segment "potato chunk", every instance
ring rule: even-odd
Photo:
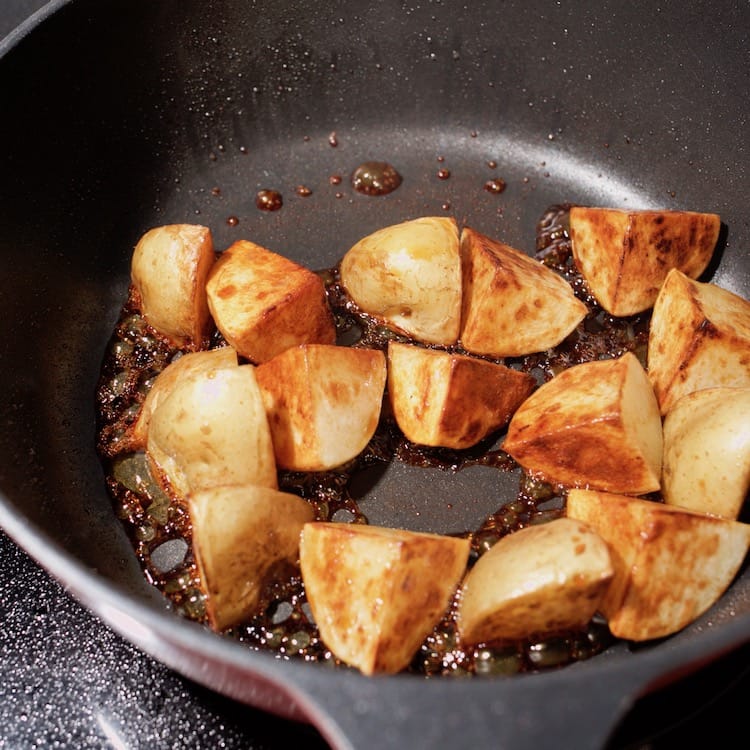
[[[470,545],[469,540],[431,534],[363,525],[332,523],[311,523],[304,526],[300,547],[300,564],[307,597],[322,639],[336,656],[366,674],[397,672],[407,666],[422,642],[444,614],[466,567]]]
[[[664,423],[664,454],[662,478],[662,494],[666,503],[708,514],[737,520],[750,487],[750,388],[711,388],[691,393],[677,401],[667,414]]]
[[[213,328],[205,288],[206,280],[215,260],[212,238],[209,228],[197,225],[177,224],[153,228],[144,234],[135,247],[131,261],[131,280],[140,300],[140,311],[147,322],[177,347],[193,350],[202,349]]]
[[[515,640],[584,628],[597,610],[613,574],[613,568],[607,543],[583,523],[567,518],[560,518],[544,524],[527,527],[502,538],[488,551],[483,554],[465,578],[457,616],[457,623],[462,642],[473,644],[502,640]]]
[[[711,387],[750,387],[750,302],[714,284],[698,282],[689,278],[678,270],[671,270],[668,275],[654,305],[648,344],[648,370],[663,416],[677,400],[690,392]]]
[[[305,343],[334,343],[336,337],[335,324],[327,304],[325,288],[322,279],[312,271],[282,256],[246,240],[241,240],[233,244],[222,253],[211,272],[207,281],[208,304],[217,326],[228,342],[243,356],[255,363],[265,362],[290,347]]]
[[[630,211],[606,208],[574,206],[570,210],[570,229],[574,261],[586,280],[592,293],[604,309],[616,316],[629,316],[648,309],[654,304],[659,290],[669,270],[675,267],[691,278],[697,278],[706,268],[714,252],[720,229],[720,218],[717,214],[662,210]]]
[[[256,368],[257,376],[270,426],[277,465],[281,468],[298,471],[323,471],[337,467],[353,458],[362,451],[374,433],[379,420],[386,377],[385,355],[379,350],[310,344],[291,348]]]
[[[611,545],[615,575],[600,606],[614,636],[636,641],[642,641],[668,636],[682,629],[710,608],[728,587],[739,569],[750,545],[750,525],[697,513],[652,501],[615,494],[576,489],[570,491],[567,501],[567,515],[587,523]]]
[[[571,333],[587,314],[587,308],[575,295],[570,285],[554,272],[538,261],[517,250],[483,235],[467,227],[462,232],[460,245],[463,267],[463,299],[461,344],[468,352],[496,357],[517,356],[543,351],[560,343]]]
[[[249,485],[212,487],[194,492],[189,499],[189,511],[193,529],[193,543],[200,576],[206,595],[206,608],[211,626],[218,631],[228,628],[255,614],[261,604],[264,585],[280,576],[288,577],[289,569],[298,567],[299,541],[303,524],[313,520],[313,508],[300,497],[268,488]]]
[[[238,363],[236,351],[230,347],[223,347],[217,349],[187,353],[172,362],[157,376],[142,405],[138,417],[130,429],[128,439],[128,450],[141,450],[145,448],[147,441],[148,428],[152,414],[161,400],[167,397],[177,383],[182,379],[196,373],[207,372],[228,367],[237,367]]]
[[[511,420],[503,448],[526,469],[550,482],[572,487],[586,487],[628,494],[645,494],[659,489],[662,454],[662,427],[657,403],[647,376],[634,354],[627,353],[618,359],[588,362],[571,367],[544,384],[522,404]]]
[[[157,470],[155,475],[166,479],[176,492],[184,497],[199,490],[226,484],[251,484],[276,489],[278,485],[271,436],[261,394],[252,364],[197,373],[180,380],[167,397],[160,401],[152,414],[147,441],[147,454]]]
[[[532,376],[486,360],[390,341],[388,348],[388,387],[390,400],[397,423],[408,439],[419,444],[461,449],[473,446],[493,431],[506,426],[515,410],[536,386]]]
[[[388,326],[426,343],[449,345],[456,342],[459,332],[461,309],[461,270],[458,241],[458,230],[455,220],[443,217],[422,217],[378,230],[358,241],[345,255],[340,264],[341,282],[355,303],[365,312],[381,320]]]

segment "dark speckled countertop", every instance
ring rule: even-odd
[[[0,749],[51,748],[173,748],[241,748],[246,749],[301,747],[313,750],[327,746],[312,728],[288,722],[227,700],[179,676],[124,641],[74,601],[16,545],[0,532]],[[661,750],[708,745],[727,747],[747,744],[733,738],[747,735],[743,712],[750,687],[750,645],[677,684],[641,701],[617,730],[607,750]],[[0,39],[43,4],[43,0],[0,0]]]

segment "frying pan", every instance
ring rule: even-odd
[[[223,694],[284,717],[310,721],[337,748],[421,746],[599,747],[636,697],[668,683],[750,640],[750,574],[746,567],[714,609],[675,637],[638,647],[620,643],[592,659],[552,672],[497,678],[427,680],[405,675],[371,678],[259,654],[175,616],[145,580],[111,507],[96,454],[94,396],[102,356],[128,286],[130,250],[143,232],[156,224],[191,221],[211,226],[218,248],[244,236],[317,269],[332,265],[358,238],[382,226],[420,215],[445,213],[531,253],[535,224],[547,206],[564,201],[638,208],[683,208],[721,213],[725,231],[711,280],[750,297],[747,213],[746,95],[750,88],[745,29],[750,28],[750,6],[724,4],[720,11],[706,3],[530,2],[318,3],[215,0],[56,0],[0,46],[3,140],[0,165],[0,250],[4,278],[0,295],[0,525],[75,596],[115,630],[172,668]],[[504,489],[493,476],[438,476],[433,484],[396,467],[363,503],[371,522],[446,533],[471,524],[495,508]],[[359,196],[347,184],[352,169],[367,159],[385,159],[398,168],[404,184],[388,197]],[[253,198],[260,188],[280,189],[285,199],[281,211],[259,212]],[[426,484],[457,501],[435,504],[419,490]],[[482,188],[494,176],[507,183],[499,196]],[[306,199],[294,194],[301,183],[313,191]],[[450,179],[437,178],[439,167],[450,169]]]

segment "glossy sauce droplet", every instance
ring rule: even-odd
[[[295,191],[298,196],[303,197],[308,197],[312,194],[312,190],[308,187],[304,185],[298,185]]]
[[[451,175],[451,171],[445,168],[442,168],[438,170],[437,175],[439,179],[444,180],[449,179]]]
[[[263,189],[256,194],[255,204],[258,209],[266,211],[275,211],[280,209],[283,204],[282,194],[275,190]]]
[[[504,180],[500,179],[494,179],[486,182],[484,186],[485,191],[495,194],[499,194],[503,192],[506,188],[506,184]]]
[[[402,181],[402,177],[393,166],[385,162],[369,161],[360,165],[353,173],[351,179],[352,185],[357,192],[367,195],[379,196],[388,194],[398,188]]]

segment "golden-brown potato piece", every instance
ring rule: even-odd
[[[648,370],[663,416],[677,400],[690,392],[711,387],[750,387],[750,302],[714,284],[694,281],[678,270],[671,270],[668,275],[654,305],[648,344]]]
[[[635,355],[628,353],[617,359],[594,361],[571,367],[544,384],[519,407],[510,423],[503,448],[532,474],[569,487],[586,487],[628,494],[645,494],[659,489],[662,454],[662,427],[657,403],[647,376]]]
[[[249,241],[239,240],[222,253],[211,272],[207,282],[208,303],[217,326],[227,341],[243,356],[255,363],[262,363],[290,347],[305,343],[334,344],[336,336],[335,324],[327,302],[325,289],[322,279],[312,271],[280,255]]]
[[[567,515],[591,526],[610,545],[615,574],[600,606],[614,635],[628,640],[641,641],[664,637],[681,630],[711,607],[728,587],[742,564],[750,544],[750,525],[701,514],[648,500],[588,490],[570,490],[567,500]]]
[[[268,581],[282,575],[288,578],[289,568],[298,566],[299,542],[302,526],[314,518],[312,506],[298,496],[250,484],[203,489],[190,495],[188,503],[193,532],[193,545],[203,587],[206,593],[206,609],[212,627],[217,630],[228,628],[255,614],[262,601],[263,587]]]
[[[215,260],[212,237],[209,228],[198,225],[176,224],[153,228],[144,234],[135,247],[131,262],[131,280],[138,297],[140,310],[146,322],[176,346],[189,350],[198,350],[204,347],[214,327],[209,311],[205,288],[206,280]]]
[[[454,219],[443,217],[423,217],[380,229],[358,241],[345,255],[340,264],[341,282],[355,303],[365,312],[381,320],[388,326],[426,343],[449,345],[456,342],[459,332],[461,309],[461,269],[458,242],[458,229]]]
[[[468,352],[497,357],[518,356],[543,351],[560,343],[571,333],[587,314],[587,308],[575,295],[570,285],[558,275],[538,261],[517,250],[466,227],[462,230],[460,247],[463,267],[463,298],[461,344]]]
[[[527,527],[502,538],[488,551],[481,556],[464,580],[457,616],[459,634],[464,643],[475,644],[500,640],[515,640],[584,628],[596,612],[613,575],[613,568],[607,543],[583,523],[567,518],[560,518],[540,525]]]
[[[662,494],[666,503],[734,520],[738,518],[750,486],[750,388],[710,388],[688,394],[676,402],[666,415],[663,428],[664,446],[662,477]]]
[[[298,471],[322,471],[332,469],[352,459],[363,450],[374,433],[379,420],[386,377],[385,355],[379,350],[310,344],[291,348],[258,367],[256,372],[270,426],[277,466],[281,468]]]
[[[151,416],[160,401],[169,395],[174,386],[183,378],[199,372],[206,372],[227,367],[233,367],[238,366],[237,352],[231,347],[224,347],[216,349],[187,353],[174,360],[157,376],[142,405],[137,418],[128,432],[127,441],[127,449],[132,451],[145,449]]]
[[[476,358],[402,343],[390,342],[388,348],[388,390],[393,412],[399,426],[408,439],[419,444],[461,449],[473,446],[492,432],[507,425],[513,413],[536,386],[532,376],[504,366]]]
[[[648,309],[653,305],[668,271],[672,268],[677,268],[691,278],[697,278],[706,268],[714,252],[720,229],[720,218],[717,214],[663,210],[623,210],[607,208],[574,206],[570,210],[570,231],[574,261],[585,278],[592,293],[604,309],[616,316],[629,316]]]
[[[147,440],[147,455],[156,469],[155,474],[160,480],[165,478],[178,495],[185,497],[192,492],[224,484],[251,484],[276,489],[278,482],[270,431],[261,393],[256,380],[254,365],[239,366],[195,373],[177,382],[168,396],[159,402],[151,417]]]
[[[332,523],[308,523],[303,529],[300,547],[300,564],[308,601],[323,641],[338,658],[369,675],[377,673],[395,673],[406,667],[422,642],[444,614],[466,567],[470,545],[469,540],[431,534],[363,525]]]

